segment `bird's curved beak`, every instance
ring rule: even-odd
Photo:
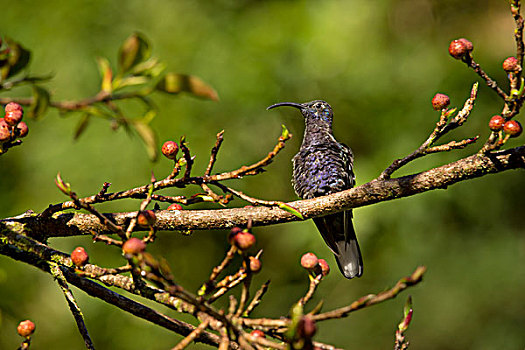
[[[290,102],[283,102],[275,104],[274,104],[266,108],[269,110],[277,107],[288,106],[300,109],[304,109],[304,105],[302,104]]]

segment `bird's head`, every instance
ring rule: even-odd
[[[285,102],[274,104],[268,107],[267,106],[267,110],[272,109],[277,107],[288,106],[298,108],[301,112],[304,118],[308,120],[313,121],[317,120],[325,122],[331,125],[333,118],[333,114],[331,106],[326,102],[322,100],[316,100],[309,102],[305,103],[301,103]]]

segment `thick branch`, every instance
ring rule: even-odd
[[[185,336],[191,333],[195,328],[194,326],[167,316],[152,309],[140,303],[123,296],[99,284],[84,277],[80,276],[69,269],[63,268],[61,271],[67,282],[75,286],[90,295],[100,299],[138,317]],[[49,266],[49,260],[62,266],[70,266],[72,264],[68,256],[45,245],[34,241],[30,238],[10,232],[4,232],[0,236],[0,254],[8,256],[16,260],[22,261],[39,268],[46,272],[51,273]],[[203,332],[194,340],[196,341],[216,346],[220,343],[220,339],[217,335],[207,332]],[[0,229],[5,229],[3,228],[0,222]],[[119,276],[128,279],[127,277]]]
[[[288,203],[301,212],[305,218],[322,216],[352,208],[356,208],[390,200],[406,197],[436,189],[442,189],[459,182],[508,170],[525,168],[525,146],[486,155],[477,154],[440,167],[413,175],[383,180],[375,180],[352,189],[326,196]],[[176,230],[224,229],[236,226],[246,226],[250,219],[255,227],[299,220],[296,216],[278,208],[254,207],[232,209],[204,210],[158,211],[156,229],[169,231]],[[1,220],[10,230],[37,238],[89,235],[94,231],[100,234],[110,233],[94,215],[75,213],[57,213],[51,218],[41,218],[36,214]],[[137,213],[126,213],[106,214],[119,225],[123,225]]]

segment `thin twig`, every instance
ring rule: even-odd
[[[307,292],[304,297],[301,298],[298,303],[299,305],[303,306],[310,300],[321,281],[324,275],[320,274],[314,277],[310,277],[310,281],[309,288]]]
[[[237,300],[233,294],[230,294],[229,297],[229,303],[228,312],[228,316],[233,316],[237,308],[238,303]]]
[[[515,29],[514,35],[516,43],[516,56],[518,60],[518,64],[523,68],[524,48],[523,34],[524,26],[524,20],[520,13],[521,7],[521,0],[511,0],[511,12],[514,18],[516,26],[516,31]],[[517,80],[520,81],[521,71],[517,75]]]
[[[93,241],[99,241],[103,242],[108,245],[113,245],[121,247],[123,244],[121,240],[117,240],[105,235],[101,234],[98,233],[92,230],[91,229],[91,233],[93,237]]]
[[[268,201],[259,199],[252,197],[249,196],[240,191],[238,191],[230,187],[223,185],[219,183],[215,183],[214,185],[218,186],[226,192],[230,192],[241,199],[246,201],[253,205],[260,205],[269,207],[273,207],[278,206],[284,204],[284,202],[280,201]]]
[[[94,350],[95,348],[91,339],[84,321],[84,317],[74,297],[72,292],[69,288],[68,284],[61,270],[60,266],[54,263],[49,263],[50,271],[57,281],[64,295],[75,320],[79,331],[84,340],[85,345],[88,350]]]
[[[151,92],[144,89],[142,90],[123,93],[110,93],[101,91],[94,96],[76,101],[50,101],[49,106],[65,111],[78,111],[97,103],[105,103],[111,101],[122,100],[141,97]],[[6,104],[10,102],[15,102],[22,105],[30,105],[34,104],[34,98],[32,97],[27,98],[5,97],[0,97],[0,104]]]
[[[230,343],[227,330],[226,328],[222,327],[220,330],[220,342],[218,348],[218,350],[227,350],[229,349]]]
[[[287,349],[287,348],[286,344],[273,342],[263,337],[259,337],[253,336],[247,333],[245,333],[241,336],[253,344],[257,344],[275,349],[283,350]]]
[[[227,276],[222,280],[217,283],[216,287],[218,290],[211,296],[207,300],[209,304],[213,302],[223,295],[229,290],[233,288],[242,282],[247,276],[246,270],[242,268],[235,274]]]
[[[180,148],[183,154],[186,164],[186,168],[183,176],[182,179],[183,182],[186,182],[190,177],[193,164],[193,158],[190,153],[190,151],[186,144],[186,142],[183,137],[180,142]]]
[[[499,87],[496,81],[489,77],[486,73],[480,66],[480,65],[475,62],[472,57],[470,53],[463,58],[463,62],[467,64],[471,68],[485,81],[487,86],[492,89],[505,101],[508,99],[508,95]]]
[[[400,279],[395,286],[390,289],[377,294],[370,294],[362,297],[347,306],[323,313],[309,316],[316,322],[332,319],[347,317],[350,313],[385,301],[394,298],[400,293],[406,289],[417,284],[422,281],[422,277],[426,270],[425,266],[419,266],[410,276]],[[251,328],[255,326],[267,328],[286,328],[290,325],[291,319],[273,319],[263,318],[253,319],[243,318],[241,323],[245,326]]]
[[[468,139],[460,141],[454,141],[447,144],[434,147],[429,147],[432,145],[444,135],[465,123],[473,108],[477,96],[478,88],[478,83],[474,83],[471,91],[470,96],[465,102],[463,107],[454,118],[448,121],[449,116],[453,110],[452,111],[442,110],[440,118],[433,131],[424,143],[417,149],[406,157],[400,159],[396,159],[393,163],[382,172],[378,179],[382,180],[389,179],[392,174],[397,170],[412,161],[431,153],[449,151],[456,149],[463,148],[476,141],[478,137]]]
[[[198,295],[203,295],[210,292],[214,288],[213,286],[217,277],[231,262],[235,255],[237,251],[236,247],[232,245],[226,254],[225,258],[223,260],[218,266],[214,267],[210,276],[207,282],[203,284],[199,290]]]
[[[206,319],[188,335],[183,339],[174,347],[173,346],[172,350],[182,350],[186,348],[192,342],[208,327],[210,319]]]
[[[422,281],[422,277],[426,270],[425,266],[419,266],[410,276],[400,279],[393,288],[375,295],[371,294],[361,298],[350,305],[345,307],[312,316],[312,318],[315,322],[331,319],[346,317],[350,313],[357,310],[380,303],[386,300],[394,298],[401,292],[407,288],[416,284]]]
[[[252,278],[252,274],[249,269],[246,269],[247,273],[247,275],[243,282],[239,303],[235,316],[238,317],[242,314],[247,303],[249,298],[249,290]]]
[[[243,317],[247,317],[259,304],[260,303],[262,298],[267,291],[271,280],[267,280],[259,289],[255,294],[253,298],[247,307],[243,314]]]
[[[213,148],[212,147],[209,163],[206,170],[204,174],[206,176],[210,175],[216,160],[217,155],[223,140],[224,129],[216,135],[216,142]]]
[[[274,157],[284,148],[285,142],[291,138],[291,134],[285,134],[280,136],[277,144],[271,152],[261,160],[249,166],[243,166],[235,170],[214,175],[195,177],[190,177],[191,165],[188,171],[188,163],[185,173],[189,175],[181,178],[173,178],[169,176],[165,179],[153,183],[154,191],[165,188],[174,187],[179,187],[191,184],[198,185],[204,183],[208,184],[226,180],[234,179],[250,175],[255,175],[261,172],[263,168],[272,162]],[[146,198],[150,185],[146,185],[128,190],[112,193],[105,194],[102,198],[96,195],[87,197],[81,199],[82,203],[87,205],[127,198]],[[51,205],[41,214],[44,217],[49,217],[55,212],[67,209],[73,209],[77,208],[75,201],[69,201],[67,202]],[[183,152],[190,152],[182,141],[181,148]],[[194,162],[190,156],[190,163]]]

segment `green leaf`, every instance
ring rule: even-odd
[[[112,90],[112,86],[113,74],[110,65],[109,61],[106,58],[102,57],[97,57],[97,62],[99,70],[101,74],[102,79],[101,84],[101,90],[105,92],[111,92]]]
[[[157,139],[155,134],[152,128],[148,125],[140,121],[135,121],[132,125],[135,129],[143,141],[147,152],[149,157],[152,161],[156,161],[158,156],[158,152]]]
[[[57,173],[57,178],[56,176],[55,182],[58,188],[65,194],[69,196],[72,192],[70,184],[63,181],[60,174],[61,173]]]
[[[404,312],[404,318],[406,318],[407,317],[409,313],[412,308],[412,297],[409,295],[405,304],[404,307],[403,314]]]
[[[167,73],[159,82],[156,87],[160,91],[172,94],[178,94],[182,92],[186,92],[198,97],[218,101],[219,99],[217,92],[214,89],[199,78],[195,76],[183,74],[171,73]]]
[[[150,80],[150,78],[143,76],[128,76],[126,77],[121,79],[117,79],[114,81],[113,88],[116,90],[124,87],[131,86],[140,85],[148,83]]]
[[[296,209],[286,204],[287,203],[280,202],[278,207],[296,216],[302,220],[304,220],[304,218],[302,214]]]
[[[289,131],[283,123],[282,126],[282,133],[281,137],[286,140],[287,139],[291,136],[290,135]]]
[[[128,71],[133,67],[139,63],[145,61],[149,58],[151,54],[151,50],[150,45],[146,38],[142,34],[138,33],[135,33],[128,37],[122,45],[119,50],[118,67],[120,73],[124,73]]]
[[[84,113],[81,118],[75,129],[74,138],[74,140],[77,140],[80,136],[86,129],[91,119],[91,114],[87,113]]]
[[[33,84],[33,100],[29,108],[27,115],[30,118],[38,118],[44,115],[48,108],[50,99],[50,95],[47,89],[41,87]]]
[[[291,321],[289,325],[288,329],[285,333],[285,337],[288,339],[293,339],[296,332],[296,329],[299,321],[303,315],[303,311],[304,311],[302,306],[300,303],[295,303],[290,311],[290,317]]]
[[[10,50],[7,59],[7,64],[2,67],[1,73],[2,79],[6,79],[15,75],[25,68],[29,64],[31,54],[30,51],[21,46],[20,44],[9,38],[6,38],[5,41]]]
[[[140,75],[152,77],[156,77],[160,75],[164,71],[165,67],[166,67],[164,63],[159,62],[157,58],[153,57],[143,62],[141,62],[134,66],[132,70],[131,69],[131,74],[136,75]]]

